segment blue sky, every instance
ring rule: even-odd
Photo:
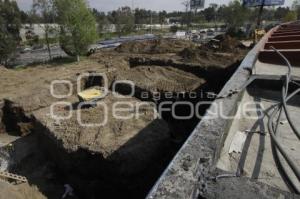
[[[183,0],[88,0],[90,7],[96,8],[101,11],[109,11],[117,9],[119,7],[126,5],[132,6],[132,1],[134,6],[134,7],[138,7],[143,8],[155,10],[165,10],[169,11],[178,10],[182,10],[184,9],[182,5]],[[24,10],[29,10],[31,6],[32,2],[32,0],[16,0],[18,3],[20,8]],[[207,6],[211,3],[223,4],[227,4],[231,0],[206,0],[206,6]],[[293,0],[284,0],[286,1],[286,5],[289,6],[292,4]]]

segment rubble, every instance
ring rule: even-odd
[[[176,53],[180,51],[184,48],[188,48],[196,46],[195,45],[195,44],[189,41],[182,40],[168,39],[154,39],[156,40],[136,41],[126,42],[122,44],[118,47],[116,49],[117,52],[122,53],[126,53],[147,54],[159,54],[172,53]]]

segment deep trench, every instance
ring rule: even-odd
[[[26,116],[22,107],[18,106],[17,106],[12,102],[8,100],[4,100],[4,104],[2,108],[2,117],[1,122],[3,126],[5,133],[6,131],[9,135],[16,136],[22,136],[26,135],[30,133],[32,127],[31,120],[28,116]]]
[[[99,155],[90,153],[89,151],[81,149],[75,152],[70,153],[66,151],[58,141],[53,138],[48,136],[47,129],[38,121],[31,117],[26,116],[21,107],[13,106],[12,102],[6,101],[3,110],[2,124],[4,124],[6,133],[11,133],[18,136],[27,135],[24,139],[33,139],[36,143],[30,148],[34,148],[29,155],[17,164],[12,164],[8,170],[28,177],[29,183],[38,186],[39,190],[48,198],[55,198],[63,193],[63,184],[69,183],[74,187],[75,193],[79,198],[121,198],[125,197],[130,198],[144,198],[185,141],[199,122],[201,120],[195,116],[191,119],[187,120],[178,120],[172,117],[171,112],[163,112],[162,118],[168,123],[171,136],[170,144],[165,149],[160,157],[152,160],[153,164],[149,165],[141,172],[135,175],[127,176],[123,176],[117,173],[111,172],[113,166],[109,163],[103,163],[103,157]],[[211,92],[218,93],[232,75],[239,65],[239,61],[224,69],[213,67],[201,68],[201,67],[162,61],[160,60],[152,60],[130,59],[130,67],[137,67],[141,65],[171,66],[205,79],[207,82],[195,90],[198,96],[197,98],[192,98],[188,95],[172,99],[173,102],[186,101],[196,104],[201,96],[201,100],[211,101],[214,99],[206,97],[205,92]],[[152,92],[136,87],[135,97],[141,100],[154,102],[157,106],[169,99],[162,98],[159,100],[153,100]],[[46,174],[50,174],[54,177],[41,181],[31,176],[32,168],[36,165],[47,165]],[[91,77],[85,83],[84,87],[87,88],[98,84],[102,84],[102,80]],[[30,124],[34,127],[30,128],[31,134],[25,134],[20,127],[19,123],[25,123]],[[115,90],[122,94],[127,94],[129,88],[125,85],[120,84]],[[182,116],[187,115],[186,107],[176,106],[176,113]],[[202,106],[198,111],[203,115],[209,106]],[[150,97],[147,99],[141,97],[141,92],[148,92]],[[160,91],[162,97],[165,91]],[[14,159],[14,154],[11,154],[11,159]],[[50,189],[48,183],[52,184]],[[180,130],[180,134],[176,133]],[[215,80],[218,76],[218,81]]]

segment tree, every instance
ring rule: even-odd
[[[290,10],[287,6],[287,8],[278,7],[275,12],[274,15],[274,19],[279,20],[283,20],[283,19],[287,14]]]
[[[296,21],[297,19],[297,13],[294,11],[289,11],[284,18],[284,22]]]
[[[223,17],[229,28],[229,31],[233,33],[236,33],[238,29],[242,26],[247,19],[249,15],[249,10],[246,9],[248,8],[243,7],[239,1],[235,0],[236,1],[230,2],[228,6],[223,8],[223,13],[224,11]]]
[[[178,31],[178,27],[175,25],[170,27],[170,32],[175,33]]]
[[[98,26],[97,30],[99,34],[102,34],[105,30],[105,29],[110,23],[107,16],[106,16],[104,12],[100,12],[96,9],[94,8],[93,7],[92,12],[96,20]]]
[[[167,16],[167,12],[165,10],[158,13],[159,18],[159,22],[161,25],[162,26],[165,22]]]
[[[191,16],[190,5],[190,1],[188,0],[186,0],[182,2],[182,4],[185,8],[185,14],[182,19],[182,24],[186,24],[188,30],[189,26],[190,28],[191,20]]]
[[[16,48],[21,39],[20,40],[19,31],[21,26],[20,11],[15,1],[4,0],[4,1],[0,0],[0,54],[0,63],[8,64],[7,63],[7,62],[11,56],[16,50]]]
[[[216,15],[216,12],[214,7],[211,6],[209,7],[204,10],[204,14],[205,18],[208,22],[210,22],[214,20]]]
[[[299,20],[300,17],[300,0],[295,0],[292,5],[292,10],[294,10],[297,14]]]
[[[147,20],[150,18],[149,12],[147,10],[143,9],[136,8],[134,14],[135,25],[136,24],[148,24],[151,22]]]
[[[115,24],[117,33],[118,33],[119,38],[122,35],[127,34],[133,31],[134,29],[135,23],[133,14],[130,8],[131,7],[121,7],[123,8],[119,8],[117,11],[113,11],[111,14],[112,22]]]
[[[60,34],[60,44],[62,48],[68,55],[77,57],[77,61],[79,61],[79,55],[85,55],[88,51],[88,46],[94,42],[97,38],[96,23],[95,18],[87,7],[85,0],[55,0],[55,4],[56,10],[61,27]]]
[[[38,10],[40,12],[42,19],[43,17],[44,24],[45,25],[41,26],[44,30],[45,35],[45,39],[47,47],[49,57],[50,61],[52,58],[50,44],[49,35],[55,32],[57,32],[56,31],[55,27],[51,26],[48,22],[53,23],[54,21],[54,14],[53,1],[51,0],[34,0],[33,2],[33,6],[32,6],[34,10]]]

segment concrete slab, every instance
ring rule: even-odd
[[[218,168],[226,171],[242,173],[242,175],[282,190],[289,191],[289,189],[277,168],[272,152],[271,139],[268,130],[268,121],[269,117],[268,109],[280,101],[280,92],[264,90],[255,88],[256,89],[249,89],[244,95],[235,118],[230,129],[222,150],[220,158],[217,164]],[[283,145],[288,154],[292,157],[296,164],[300,166],[300,143],[296,136],[292,131],[284,116],[281,120],[282,121],[279,127],[279,132],[278,136],[280,141]],[[241,153],[230,153],[230,148],[233,140],[239,132],[244,132],[247,136],[243,149]],[[300,97],[298,96],[290,102],[293,104],[288,107],[291,113],[291,117],[296,121],[300,116]],[[289,168],[285,162],[284,167],[288,169],[289,175],[293,176],[293,181],[300,186],[300,183]],[[300,128],[300,123],[296,123],[296,127]]]
[[[254,74],[262,75],[284,75],[287,73],[288,69],[289,68],[285,65],[278,65],[265,63],[258,61],[257,61],[253,69]],[[296,76],[300,76],[300,67],[293,67],[292,70],[292,75]]]

